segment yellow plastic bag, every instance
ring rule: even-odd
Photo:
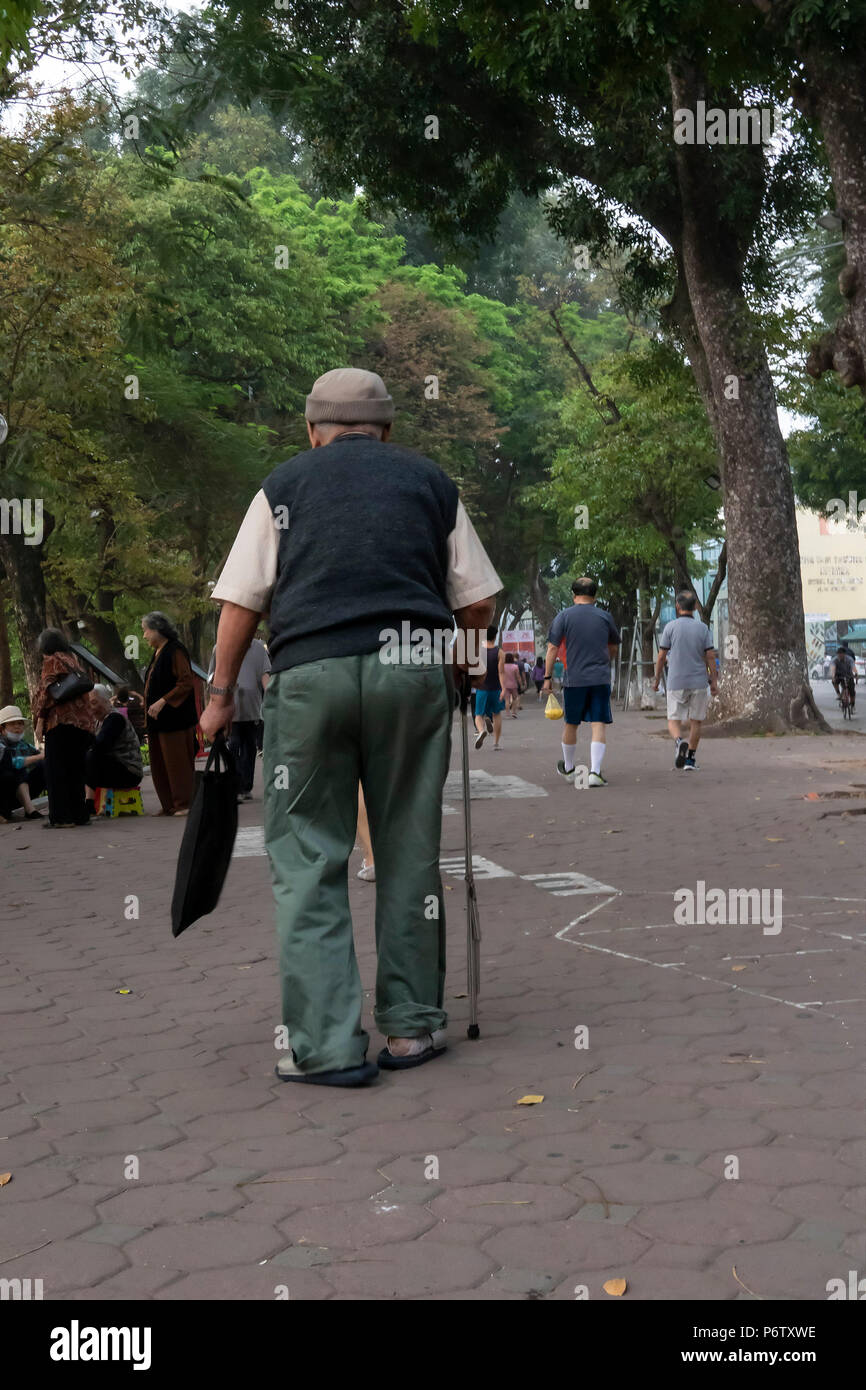
[[[563,717],[563,709],[553,693],[551,693],[546,704],[544,713],[547,719],[555,720]]]

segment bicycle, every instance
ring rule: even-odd
[[[852,719],[854,712],[854,703],[853,696],[847,683],[842,684],[841,689],[837,690],[837,698],[842,714],[843,719]]]

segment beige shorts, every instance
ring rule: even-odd
[[[709,688],[705,687],[701,689],[667,690],[667,716],[669,720],[691,720],[702,721],[706,718],[709,700]]]

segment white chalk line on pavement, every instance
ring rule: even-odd
[[[580,934],[581,940],[570,940],[568,933],[596,912],[625,894],[619,892],[576,918],[555,934],[556,939],[589,951],[594,951],[617,958],[658,968],[679,970],[690,978],[721,985],[732,991],[778,1003],[800,1010],[819,1007],[825,1011],[821,1016],[832,1018],[844,1023],[846,1019],[826,1011],[832,1005],[865,1002],[860,998],[845,1000],[836,1000],[797,1002],[750,988],[737,982],[719,979],[687,968],[685,962],[660,962],[587,941],[583,936],[618,931],[657,929],[652,927],[635,928],[631,927],[617,928],[613,927]],[[836,901],[862,901],[859,899],[841,899],[828,896],[822,899],[817,895],[807,895],[815,900]],[[779,953],[769,952],[766,957],[771,960]],[[806,954],[806,952],[791,952],[783,954]],[[857,938],[841,937],[847,941]],[[751,958],[756,957],[753,950]]]

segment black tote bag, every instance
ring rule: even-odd
[[[215,736],[204,770],[195,773],[196,787],[180,849],[171,911],[173,937],[177,937],[192,923],[216,907],[228,871],[237,830],[238,812],[237,800],[239,785],[235,759],[227,746],[223,733]]]

